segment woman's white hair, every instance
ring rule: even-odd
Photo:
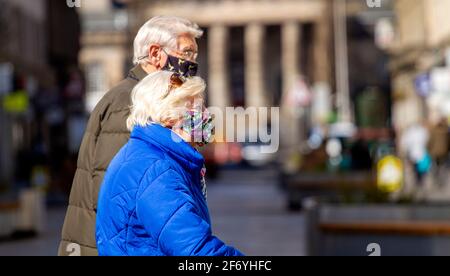
[[[146,22],[139,30],[134,41],[134,57],[133,61],[135,65],[148,63],[148,57],[149,46],[152,44],[156,44],[176,50],[177,48],[177,38],[181,35],[186,34],[190,35],[194,38],[199,38],[203,35],[203,31],[199,28],[197,24],[193,23],[186,19],[172,16],[157,16]]]
[[[173,73],[166,71],[158,71],[147,75],[133,90],[131,96],[132,104],[131,109],[131,113],[127,120],[127,127],[131,132],[135,126],[140,126],[144,127],[152,123],[156,123],[166,125],[167,123],[176,122],[183,118],[191,103],[195,101],[195,105],[199,104],[203,105],[204,99],[204,93],[206,85],[202,78],[198,77],[188,78],[179,88],[169,89],[170,79]]]

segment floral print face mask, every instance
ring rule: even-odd
[[[187,133],[191,137],[191,141],[195,143],[201,147],[206,145],[212,142],[215,128],[213,122],[214,118],[206,108],[202,111],[198,110],[189,110],[184,117],[183,122],[181,127],[183,131]]]

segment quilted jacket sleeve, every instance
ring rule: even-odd
[[[241,256],[242,254],[235,249],[226,245],[216,237],[212,235],[211,226],[202,216],[199,210],[195,206],[193,197],[188,190],[185,185],[180,185],[182,182],[181,178],[173,169],[167,169],[148,185],[137,200],[137,214],[139,218],[143,223],[147,231],[156,239],[161,250],[165,254],[171,256]],[[143,181],[148,181],[145,176]]]

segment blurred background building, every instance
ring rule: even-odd
[[[129,45],[131,36],[130,29],[129,18],[134,16],[127,11],[124,1],[116,1],[102,0],[100,1],[85,1],[79,10],[82,21],[82,26],[83,32],[81,37],[82,49],[79,56],[81,66],[84,70],[86,78],[86,111],[89,112],[94,108],[96,104],[109,89],[122,80],[132,65],[132,52],[129,52],[131,46]]]
[[[60,1],[8,1],[1,1],[2,7],[0,21],[3,42],[0,51],[0,64],[2,106],[0,116],[2,124],[0,186],[10,189],[14,187],[13,183],[21,183],[26,186],[32,181],[34,174],[46,175],[51,172],[55,177],[53,183],[46,183],[47,186],[54,184],[53,189],[67,191],[67,185],[63,184],[61,172],[64,162],[70,153],[66,146],[71,139],[66,131],[66,124],[76,110],[76,103],[82,104],[84,96],[81,78],[82,76],[78,69],[79,36],[80,32],[78,15],[75,10],[67,9],[67,4]],[[45,171],[36,168],[46,166],[49,172],[39,173]]]
[[[312,253],[296,233],[309,233],[308,215],[286,213],[303,208],[304,200],[312,197],[339,204],[450,203],[448,175],[450,100],[450,20],[446,15],[450,0],[183,0],[80,0],[80,7],[68,7],[66,1],[48,0],[24,1],[0,0],[0,68],[0,211],[20,209],[20,190],[29,189],[43,191],[49,204],[62,203],[63,209],[70,190],[78,150],[89,114],[105,93],[124,78],[132,66],[132,42],[140,26],[156,14],[181,16],[196,22],[205,32],[199,43],[200,76],[206,80],[208,105],[216,107],[281,107],[279,126],[268,125],[269,130],[280,126],[280,150],[275,154],[262,154],[259,147],[265,143],[216,143],[203,150],[209,168],[212,210],[217,216],[219,232],[255,254],[270,254],[271,247],[263,247],[257,242],[250,244],[231,233],[236,223],[245,224],[248,236],[274,240],[288,248],[272,254],[304,254]],[[246,220],[227,207],[230,203],[249,212]],[[55,212],[55,229],[61,226],[58,208]],[[264,217],[265,212],[275,211],[280,217]],[[283,231],[291,227],[298,229],[283,235]],[[249,126],[251,133],[257,126]]]

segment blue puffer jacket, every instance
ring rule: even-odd
[[[131,134],[130,140],[120,151],[112,161],[106,173],[99,196],[96,230],[96,236],[99,255],[164,256],[240,256],[240,252],[226,245],[212,234],[209,214],[206,201],[201,191],[201,170],[203,166],[204,160],[200,153],[183,141],[174,141],[178,136],[168,129],[156,124],[145,127],[136,127]]]

